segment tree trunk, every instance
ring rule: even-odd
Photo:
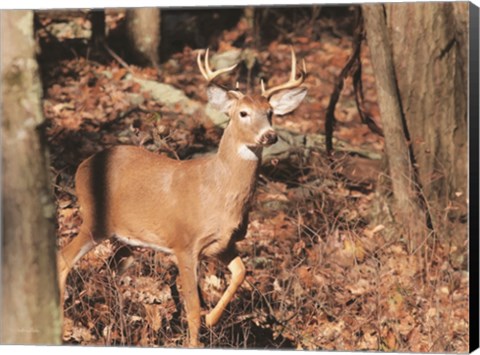
[[[105,11],[96,9],[89,12],[89,16],[92,26],[92,30],[91,41],[95,49],[103,48],[104,43],[105,45],[106,28],[105,15]]]
[[[446,208],[452,200],[466,206],[467,186],[467,92],[468,3],[441,3],[419,3],[391,4],[385,5],[395,69],[405,117],[411,136],[411,142],[424,194],[431,205]]]
[[[0,344],[60,344],[61,337],[59,294],[56,273],[56,239],[52,221],[54,217],[54,207],[51,201],[46,153],[37,128],[43,121],[40,102],[41,91],[34,48],[33,25],[33,11],[0,11],[0,26],[2,98],[2,189],[1,294],[1,315]]]
[[[135,56],[136,56],[134,62],[143,65],[157,66],[159,63],[159,53],[158,55],[160,40],[160,8],[136,8],[126,10],[126,19],[127,35],[129,46],[132,50]]]
[[[451,236],[457,235],[464,238],[465,228],[459,224],[453,229],[445,228],[444,221],[463,219],[467,210],[467,87],[468,3],[415,3],[393,4],[363,6],[368,39],[379,92],[379,103],[384,126],[401,114],[405,128],[403,133],[407,139],[411,159],[407,176],[414,179],[419,197],[428,217],[427,221],[430,228],[443,228]],[[393,165],[396,159],[406,159],[390,149],[393,131],[388,138],[385,132],[385,140],[391,174],[404,174],[404,170],[396,170]],[[384,76],[393,78],[395,87],[386,89],[381,82]],[[397,96],[399,108],[395,108],[393,102],[381,101],[384,95],[391,97]],[[372,27],[372,22],[381,22],[381,26]],[[386,48],[384,54],[379,54],[379,48]],[[398,196],[394,186],[394,196]]]
[[[248,6],[244,8],[243,13],[243,17],[244,17],[247,24],[247,31],[246,29],[247,39],[249,36],[252,41],[252,48],[256,48],[260,47],[260,40],[258,31],[258,27],[256,21],[256,12],[255,7],[251,6]]]
[[[371,58],[376,80],[377,92],[385,139],[385,145],[389,168],[389,175],[391,179],[394,199],[393,209],[396,221],[403,227],[405,232],[411,236],[410,241],[412,250],[418,246],[422,230],[422,223],[418,223],[421,218],[422,214],[418,204],[416,182],[411,153],[407,141],[409,135],[404,120],[401,103],[396,82],[396,75],[392,59],[392,52],[384,12],[383,4],[374,4],[362,6],[363,11],[368,44],[371,54]]]

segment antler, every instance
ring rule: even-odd
[[[269,98],[273,94],[278,91],[286,89],[289,89],[297,87],[301,85],[305,79],[307,73],[304,59],[302,62],[303,67],[300,72],[300,77],[296,80],[296,57],[292,46],[290,46],[292,56],[291,63],[291,72],[289,81],[280,85],[271,88],[265,91],[265,86],[263,80],[261,80],[261,84],[262,96]]]
[[[209,49],[207,48],[206,52],[205,50],[205,55],[204,64],[202,64],[201,56],[203,52],[203,51],[199,52],[197,58],[197,63],[200,71],[204,78],[209,82],[210,82],[215,78],[221,74],[228,72],[234,69],[237,65],[237,64],[234,65],[226,68],[220,69],[217,70],[212,72],[212,71],[209,64]]]

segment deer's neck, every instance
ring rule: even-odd
[[[217,156],[218,161],[227,169],[231,170],[231,172],[245,173],[245,175],[256,175],[257,170],[261,162],[262,148],[251,148],[239,142],[235,137],[233,133],[234,130],[229,125],[225,130],[218,149]]]
[[[221,184],[225,194],[234,195],[240,201],[247,203],[250,199],[254,192],[256,179],[261,160],[262,148],[252,149],[242,144],[236,139],[232,128],[229,125],[225,130],[222,138],[220,142],[218,151],[215,160],[216,167],[222,178]]]

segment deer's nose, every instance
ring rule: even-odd
[[[278,137],[275,131],[271,130],[269,130],[263,134],[260,140],[260,143],[263,145],[271,145],[277,142],[278,141]]]

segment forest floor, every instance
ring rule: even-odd
[[[424,246],[410,252],[405,236],[397,234],[391,220],[372,217],[386,207],[376,191],[382,162],[353,154],[337,152],[330,161],[326,156],[324,146],[317,146],[277,161],[265,161],[261,171],[247,235],[238,245],[247,270],[247,277],[219,324],[212,329],[202,328],[201,340],[207,347],[406,351],[421,352],[467,352],[469,339],[467,244],[466,225],[450,226],[448,219],[440,228],[458,228],[464,233],[455,241],[448,240],[441,229],[434,236],[426,234]],[[46,130],[51,156],[51,168],[57,205],[59,248],[76,236],[81,221],[74,193],[74,172],[81,161],[97,151],[120,144],[136,145],[175,158],[186,159],[212,151],[217,146],[223,131],[202,114],[186,116],[178,106],[160,105],[131,76],[169,84],[183,91],[192,100],[206,105],[206,85],[196,66],[196,50],[187,47],[158,68],[123,67],[118,61],[105,54],[105,60],[92,59],[87,51],[76,51],[71,43],[92,27],[86,17],[76,15],[63,22],[43,15],[37,34],[42,44],[41,67],[44,90],[43,110],[48,122]],[[116,242],[107,240],[79,261],[68,278],[65,305],[64,342],[68,344],[182,347],[187,328],[175,281],[176,269],[170,256],[140,248],[133,249],[135,263],[122,273],[114,265],[125,249]],[[254,53],[259,69],[270,84],[287,79],[290,62],[289,43],[293,44],[298,58],[304,58],[308,69],[308,97],[292,115],[274,118],[274,125],[290,131],[305,134],[323,134],[326,111],[335,82],[352,51],[352,35],[337,32],[338,20],[321,16],[313,21],[306,21],[293,32],[270,42]],[[362,124],[356,107],[351,79],[347,79],[335,112],[337,122],[333,137],[361,149],[383,155],[383,139]],[[225,267],[214,260],[204,260],[200,268],[201,289],[207,308],[213,308],[231,277]],[[364,43],[362,51],[363,83],[366,111],[381,126],[368,50]],[[223,32],[216,52],[232,50],[232,43],[245,32],[245,23],[241,20],[235,28]],[[123,18],[121,12],[107,13],[107,25],[113,29]]]

